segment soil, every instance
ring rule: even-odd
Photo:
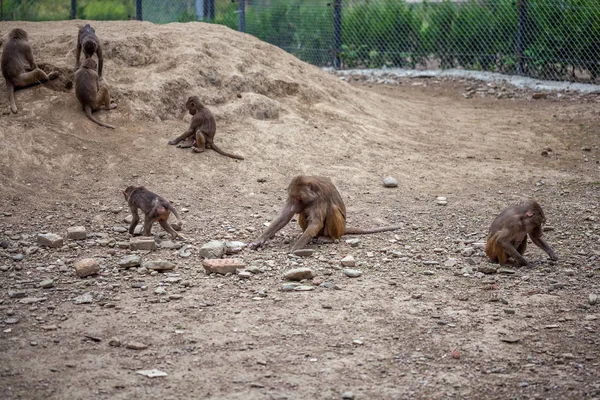
[[[4,82],[0,86],[0,243],[0,329],[0,385],[3,399],[168,399],[201,398],[229,399],[594,398],[600,397],[600,314],[592,296],[600,294],[600,168],[599,103],[591,96],[505,97],[478,95],[470,87],[485,84],[447,80],[409,80],[392,85],[345,82],[251,36],[216,25],[197,23],[158,25],[142,22],[93,22],[103,44],[105,80],[119,108],[95,113],[97,118],[118,127],[113,131],[91,123],[78,105],[72,87],[78,22],[2,22],[0,28],[3,39],[17,25],[29,33],[37,63],[46,70],[59,69],[61,79],[16,92],[19,114],[10,115]],[[263,249],[236,254],[254,275],[206,275],[198,251],[208,240],[252,241],[278,213],[285,199],[287,184],[296,173],[330,176],[346,201],[349,226],[403,225],[399,231],[361,236],[356,248],[344,238],[334,244],[311,244],[313,256],[295,259],[287,254],[300,229],[291,223]],[[525,255],[531,266],[499,270],[486,259],[482,248],[491,220],[505,207],[531,195],[539,199],[548,218],[544,236],[560,258],[556,263],[531,243]],[[184,238],[175,244],[191,246],[189,258],[171,246],[157,225],[152,230],[162,247],[152,252],[133,252],[127,248],[127,208],[121,192],[127,185],[143,185],[171,200],[182,213]],[[246,157],[238,162],[210,150],[200,155],[165,144],[188,127],[184,104],[189,95],[198,95],[217,116],[216,143],[223,149]],[[119,269],[116,262],[128,254],[139,254],[143,260],[169,260],[177,265],[173,271],[149,274],[144,268]],[[318,279],[302,283],[313,291],[282,291],[284,273],[299,266],[312,268]],[[100,274],[78,279],[73,262],[91,256],[100,263]],[[65,237],[65,245],[55,249],[36,245],[36,235],[48,231]],[[352,254],[362,275],[351,279],[343,275],[340,259]],[[85,226],[87,240],[67,240],[67,227]],[[168,376],[149,378],[135,371],[162,370]],[[395,176],[398,188],[384,188],[382,178]],[[46,279],[53,279],[52,288],[39,287]],[[447,197],[446,206],[437,205],[437,196]],[[76,304],[84,294],[92,303]]]

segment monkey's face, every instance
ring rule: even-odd
[[[294,180],[290,186],[288,190],[288,195],[292,201],[293,211],[297,213],[301,212],[303,209],[315,201],[319,196],[312,184],[308,183],[297,182]]]
[[[197,108],[195,103],[193,102],[191,102],[186,105],[186,106],[188,110],[190,115],[195,115],[197,112]]]
[[[85,40],[82,44],[83,49],[85,54],[89,56],[92,56],[97,50],[97,46],[95,41],[91,40]]]

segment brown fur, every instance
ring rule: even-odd
[[[2,74],[5,78],[9,99],[11,111],[16,114],[18,111],[15,101],[14,92],[16,88],[24,88],[42,82],[57,78],[60,74],[55,70],[48,75],[42,70],[38,68],[34,60],[32,48],[28,40],[28,36],[27,32],[19,28],[15,28],[9,34],[9,39],[5,45],[0,62],[0,66],[2,70]],[[30,72],[26,72],[26,66],[29,66]]]
[[[141,209],[145,216],[144,221],[144,228],[143,232],[144,236],[150,236],[153,223],[158,222],[164,230],[171,234],[173,240],[179,235],[171,226],[167,221],[171,211],[179,221],[180,219],[178,213],[168,200],[148,190],[142,186],[138,187],[128,186],[123,193],[126,200],[132,213],[132,221],[128,232],[133,235],[135,228],[139,221],[138,208]]]
[[[108,88],[104,83],[100,83],[98,75],[96,72],[96,63],[92,58],[84,59],[82,67],[75,72],[75,93],[86,114],[89,119],[97,124],[105,127],[114,129],[114,126],[100,122],[92,116],[92,111],[99,109],[102,105],[107,110],[117,108],[116,104],[111,102]]]
[[[529,264],[522,256],[527,248],[527,236],[531,238],[532,242],[545,251],[552,260],[558,260],[553,250],[542,238],[542,227],[546,220],[545,215],[540,205],[534,200],[528,200],[526,202],[508,207],[501,212],[495,219],[492,224],[489,232],[485,250],[487,255],[492,262],[497,262],[502,265],[506,264],[510,256],[521,266]]]
[[[96,54],[98,58],[98,76],[102,78],[103,60],[102,49],[98,38],[95,33],[95,29],[88,24],[80,28],[78,34],[78,39],[76,53],[76,69],[80,68],[80,57],[82,50],[86,59],[91,57]]]
[[[191,147],[194,152],[200,153],[205,151],[205,149],[212,149],[225,156],[241,160],[245,159],[240,156],[226,152],[222,150],[214,144],[214,137],[216,133],[216,121],[211,111],[202,104],[197,96],[190,96],[186,102],[186,107],[191,115],[193,116],[189,127],[183,134],[168,142],[169,145],[177,145],[184,140],[188,139],[187,143],[177,146],[185,148]],[[192,142],[195,135],[195,143]]]
[[[250,248],[255,249],[261,246],[278,231],[288,224],[295,214],[299,214],[298,222],[303,231],[302,235],[292,248],[292,252],[305,247],[313,237],[318,236],[334,239],[338,239],[345,234],[365,234],[396,230],[401,226],[393,226],[371,229],[346,228],[346,209],[340,194],[330,179],[326,177],[306,176],[301,176],[294,177],[288,187],[288,197],[283,210],[267,229],[254,243],[250,244]]]

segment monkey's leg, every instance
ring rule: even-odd
[[[159,223],[164,230],[169,233],[170,233],[173,240],[177,238],[178,234],[170,225],[166,220],[161,220],[163,219],[159,220]]]
[[[334,205],[327,215],[324,222],[324,230],[323,235],[331,237],[333,239],[338,239],[344,234],[345,228],[345,218],[341,211],[338,207]]]
[[[558,260],[558,258],[550,246],[540,237],[538,237],[530,236],[534,244],[536,245],[545,251],[549,256],[551,260],[556,261]]]
[[[519,245],[517,248],[517,251],[522,255],[525,253],[527,246],[527,235]]]
[[[294,245],[291,250],[291,252],[304,248],[311,240],[313,237],[317,236],[323,227],[323,222],[319,221],[314,221],[316,222],[311,222],[307,228],[302,234],[298,240]]]
[[[16,114],[18,111],[15,101],[14,91],[14,87],[12,83],[7,80],[6,82],[9,99],[11,111]]]
[[[198,130],[196,134],[196,145],[192,147],[193,152],[197,153],[201,153],[205,151],[206,149],[206,139],[203,133],[199,130]]]
[[[139,221],[139,217],[137,209],[137,207],[133,207],[131,208],[132,216],[132,221],[129,229],[129,233],[132,235],[134,234],[135,228],[137,225]]]
[[[194,130],[190,128],[187,130],[181,135],[174,139],[169,141],[168,144],[171,145],[176,145],[182,141],[183,140],[194,135]]]
[[[528,264],[528,263],[521,255],[510,241],[500,239],[498,243],[503,249],[505,253],[509,256],[513,257],[513,259],[519,264],[517,265],[524,266]],[[499,261],[500,259],[500,254],[499,256]]]
[[[180,148],[190,148],[194,146],[195,146],[196,143],[195,138],[191,137],[190,137],[183,142],[178,144],[177,147]]]
[[[302,230],[303,231],[305,231],[306,230],[308,226],[308,222],[304,214],[299,214],[298,223]]]
[[[148,215],[145,216],[144,224],[144,228],[143,232],[144,236],[151,236],[151,230],[154,219],[152,218]]]
[[[500,265],[506,265],[508,260],[508,256],[504,251],[498,244],[497,247],[495,251],[495,258]]]
[[[59,76],[57,71],[53,71],[50,75],[46,75],[44,71],[38,68],[37,68],[32,71],[23,73],[21,74],[15,79],[14,86],[20,88],[24,88],[30,86],[34,84],[48,81],[50,79],[54,79]]]

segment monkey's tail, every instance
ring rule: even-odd
[[[345,230],[344,234],[350,234],[348,235],[357,234],[369,234],[383,232],[392,231],[397,230],[402,228],[402,226],[398,225],[394,226],[390,226],[377,228],[368,229],[354,228],[346,227]]]
[[[220,154],[228,157],[240,160],[244,160],[245,159],[241,156],[230,153],[228,153],[222,150],[214,144],[214,141],[211,145],[212,149],[213,149]]]
[[[89,119],[99,125],[105,127],[113,129],[115,129],[115,127],[111,125],[103,123],[97,120],[92,116],[91,107],[87,106],[85,106],[85,111],[88,118]]]

